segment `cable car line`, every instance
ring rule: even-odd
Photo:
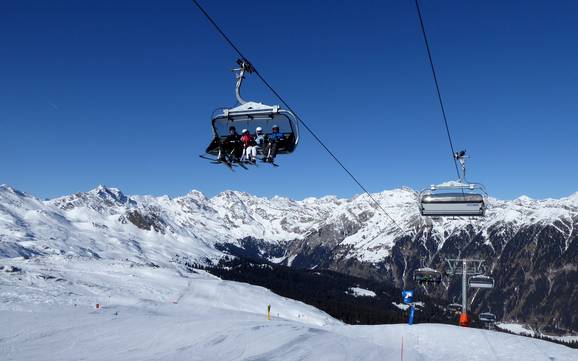
[[[449,127],[443,100],[440,89],[439,83],[436,72],[432,57],[428,39],[423,20],[419,4],[419,0],[415,0],[415,4],[424,41],[428,56],[429,62],[431,69],[436,89],[438,99],[447,135],[449,143],[451,150],[452,157],[454,164],[458,177],[460,177],[460,173],[458,167],[457,160],[454,156],[456,153],[454,148],[450,130]]]
[[[253,65],[251,65],[252,71],[289,111],[295,115],[295,117],[323,148],[337,163],[347,174],[363,191],[382,212],[403,234],[407,233],[389,214],[371,194],[366,188],[348,169],[309,126],[302,119],[290,106],[285,100],[270,84],[259,72]],[[239,56],[241,61],[251,64],[244,55],[234,43],[219,26],[197,0],[191,0],[201,12]]]
[[[429,190],[423,190],[420,194],[420,211],[423,216],[460,216],[464,217],[473,216],[484,216],[487,206],[487,192],[482,184],[469,182],[466,179],[466,169],[465,162],[468,157],[465,151],[456,152],[453,143],[438,79],[419,3],[419,0],[415,0],[417,14],[432,74],[448,140],[454,164],[459,180],[431,186]],[[461,173],[458,163],[459,162],[461,166]],[[470,219],[470,224],[473,226]]]

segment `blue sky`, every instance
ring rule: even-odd
[[[189,1],[18,1],[0,3],[0,182],[45,198],[91,189],[100,183],[117,187],[130,194],[182,195],[194,188],[212,195],[229,188],[267,196],[278,194],[296,198],[334,194],[346,198],[361,191],[308,134],[302,134],[302,142],[294,155],[277,159],[281,166],[275,170],[265,165],[247,172],[240,169],[234,173],[199,159],[210,139],[210,114],[214,108],[235,104],[233,73],[236,55]],[[242,1],[206,1],[201,2],[254,64],[371,192],[405,185],[418,189],[456,177],[412,0],[390,1]],[[523,194],[538,198],[566,196],[578,190],[578,45],[578,1],[440,1],[422,0],[422,7],[456,148],[466,148],[471,155],[469,179],[483,183],[494,197],[510,199]],[[255,77],[248,77],[244,91],[245,97],[271,104],[278,103]]]

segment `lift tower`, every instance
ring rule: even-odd
[[[456,276],[461,274],[462,278],[462,312],[460,316],[459,326],[468,327],[469,323],[469,318],[467,312],[467,298],[468,280],[468,276],[473,276],[483,274],[483,270],[482,268],[484,261],[475,259],[446,259],[449,269],[448,276],[451,277]]]

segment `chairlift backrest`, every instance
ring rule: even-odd
[[[454,192],[438,193],[434,191],[422,192],[420,199],[420,211],[423,216],[453,216],[457,217],[462,216],[485,216],[486,205],[485,197],[479,193]]]
[[[418,282],[419,283],[437,283],[441,282],[442,277],[441,273],[433,269],[429,268],[419,268],[414,271],[413,274],[414,281]]]
[[[497,318],[495,314],[489,312],[485,312],[478,315],[478,319],[482,322],[492,323],[496,322]]]
[[[494,286],[494,280],[492,277],[481,275],[477,275],[469,278],[468,283],[469,287],[472,288],[493,288]]]

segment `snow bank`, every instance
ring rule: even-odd
[[[357,287],[350,287],[346,293],[350,294],[356,297],[374,297],[377,295],[373,291]]]

